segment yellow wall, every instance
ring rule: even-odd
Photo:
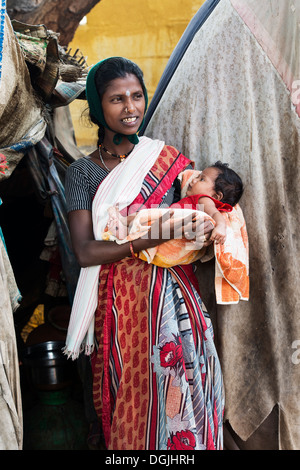
[[[204,2],[204,0],[101,0],[87,16],[87,24],[79,26],[70,46],[74,52],[78,47],[87,58],[88,65],[92,65],[104,58],[117,55],[126,57],[137,63],[143,71],[150,101],[169,58],[189,22]],[[96,144],[96,133],[95,128],[89,128],[81,117],[82,112],[86,107],[86,102],[77,100],[70,105],[76,139],[78,146],[88,146]]]

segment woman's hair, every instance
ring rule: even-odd
[[[147,93],[143,77],[143,73],[139,66],[133,62],[126,58],[120,57],[113,57],[103,61],[99,66],[95,74],[95,83],[100,100],[101,101],[104,94],[111,81],[118,78],[125,78],[127,75],[132,74],[136,76],[140,83],[145,97]],[[104,134],[104,127],[90,112],[90,117],[91,121],[99,127],[98,134],[98,145],[103,142]]]
[[[222,192],[223,194],[222,202],[230,204],[231,206],[235,206],[239,201],[243,193],[243,183],[241,179],[237,173],[231,169],[229,167],[227,163],[223,163],[220,161],[218,161],[211,167],[219,169],[219,174],[215,181],[215,192]]]

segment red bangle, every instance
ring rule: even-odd
[[[136,256],[138,255],[134,253],[133,246],[132,242],[130,242],[130,248],[131,256],[134,258],[138,257]]]

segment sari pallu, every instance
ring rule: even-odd
[[[94,361],[94,404],[102,423],[107,447],[111,450],[179,450],[222,449],[223,385],[219,362],[213,341],[210,320],[203,315],[202,304],[192,266],[178,266],[168,269],[158,267],[138,259],[127,258],[116,263],[102,266],[99,279],[99,300],[95,318],[95,331],[98,347]],[[146,177],[139,194],[131,206],[135,211],[138,205],[145,207],[160,203],[176,177],[190,162],[173,148],[165,146],[158,159]]]

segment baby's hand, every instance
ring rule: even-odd
[[[224,228],[217,225],[213,230],[210,239],[211,241],[215,241],[215,243],[220,244],[224,244],[226,239],[226,227],[224,227]]]

